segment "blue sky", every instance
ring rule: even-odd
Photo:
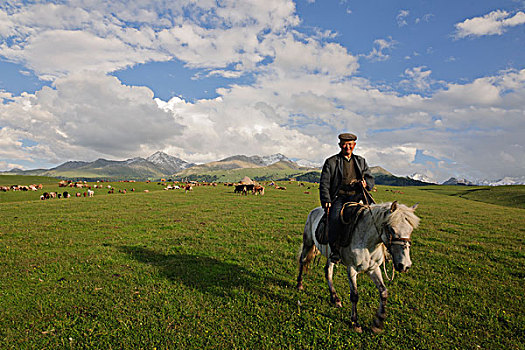
[[[282,153],[289,157],[319,164],[327,157],[337,152],[337,134],[348,130],[358,135],[357,153],[397,175],[422,174],[438,182],[453,176],[474,179],[494,179],[525,176],[524,128],[525,114],[525,2],[512,0],[494,1],[314,1],[310,0],[182,1],[163,3],[156,1],[4,1],[0,6],[0,171],[17,167],[27,169],[55,166],[67,160],[122,159],[149,155],[159,150],[195,163],[218,160],[235,154],[260,155]]]

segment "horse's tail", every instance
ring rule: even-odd
[[[316,256],[320,254],[320,252],[315,245],[312,245],[309,249],[303,245],[305,244],[302,244],[298,256],[298,260],[299,268],[302,269],[304,268],[304,272],[307,272],[311,263],[314,259]]]
[[[304,268],[304,271],[307,272],[311,262],[313,261],[315,257],[321,253],[312,240],[309,236],[308,225],[306,225],[304,230],[303,237],[303,242],[300,249],[298,256],[298,263],[300,269]]]

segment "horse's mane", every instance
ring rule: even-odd
[[[392,203],[382,203],[377,205],[380,209],[380,211],[385,219],[387,220],[388,224],[392,226],[396,226],[401,221],[406,219],[408,222],[414,229],[418,227],[420,220],[420,218],[416,216],[413,209],[408,207],[403,204],[397,204],[397,208],[394,212],[390,214],[390,210]]]

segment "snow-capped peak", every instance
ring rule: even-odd
[[[302,167],[311,168],[319,168],[323,165],[322,164],[313,162],[308,160],[302,159],[298,159],[294,161],[296,162],[295,163]]]
[[[276,163],[283,160],[288,161],[290,161],[287,157],[280,153],[261,157],[262,163],[266,166]]]
[[[475,181],[476,185],[488,186],[492,186],[513,185],[525,185],[525,176],[521,176],[519,177],[505,177],[499,180],[479,180]]]
[[[146,158],[146,160],[159,166],[169,171],[174,173],[187,168],[193,165],[193,164],[187,162],[181,159],[167,154],[161,151],[158,151]]]
[[[428,183],[432,183],[437,184],[437,182],[436,182],[429,177],[423,174],[417,173],[415,173],[407,177],[414,180],[425,182]]]

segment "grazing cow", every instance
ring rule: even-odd
[[[66,191],[64,192],[63,193],[63,198],[70,198],[70,194]]]
[[[187,184],[185,187],[185,193],[189,192],[187,191],[192,191],[193,188],[192,188],[191,184]]]
[[[87,191],[89,197],[93,197],[94,193],[94,191],[90,190]]]
[[[78,192],[76,193],[76,197],[81,197],[82,194]]]
[[[253,192],[256,196],[257,194],[264,195],[264,187],[260,185],[255,185],[253,191]]]
[[[275,186],[275,189],[282,190],[286,190],[286,187],[282,186]]]

